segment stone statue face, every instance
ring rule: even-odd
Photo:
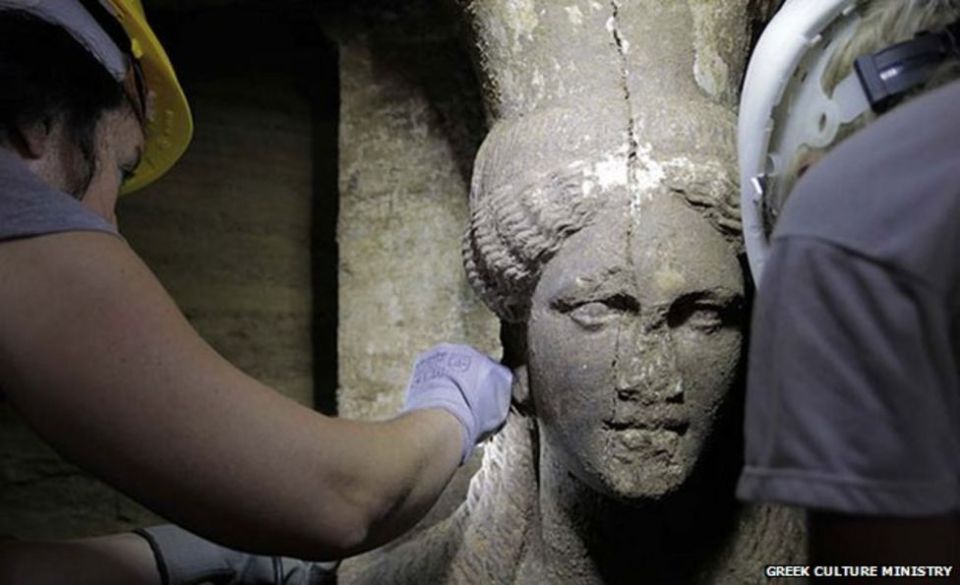
[[[682,485],[699,459],[736,374],[741,349],[742,271],[732,248],[704,217],[676,197],[659,195],[628,211],[627,204],[606,210],[590,226],[570,237],[545,267],[533,296],[528,330],[530,382],[543,440],[561,464],[594,489],[627,502],[661,497]]]

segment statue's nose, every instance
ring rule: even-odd
[[[669,328],[664,324],[645,325],[640,318],[622,328],[617,349],[615,368],[618,394],[621,399],[649,404],[666,402],[675,403],[683,403],[683,385],[679,369],[677,365],[676,352]]]

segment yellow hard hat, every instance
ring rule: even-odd
[[[193,123],[189,105],[168,56],[147,22],[141,0],[105,0],[113,9],[114,14],[131,40],[130,51],[141,69],[149,96],[150,111],[146,124],[146,142],[141,162],[121,188],[121,194],[133,192],[151,183],[170,169],[185,151],[193,135]]]

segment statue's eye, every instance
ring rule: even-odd
[[[601,328],[617,316],[617,312],[607,305],[602,302],[596,301],[582,304],[571,309],[568,314],[577,324],[589,330],[597,330]]]
[[[676,300],[670,308],[667,318],[669,327],[674,328],[685,326],[703,333],[711,333],[725,326],[736,323],[740,310],[740,303],[734,302],[728,305],[712,299],[694,295],[689,295]]]
[[[572,320],[585,329],[593,331],[599,330],[626,312],[637,312],[639,308],[636,301],[630,297],[623,295],[615,295],[608,298],[578,303],[564,303],[559,307],[562,312],[567,314]]]
[[[712,332],[720,328],[723,324],[722,308],[718,306],[704,303],[698,303],[689,314],[686,320],[686,324],[695,329],[706,332]]]

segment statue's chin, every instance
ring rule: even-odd
[[[645,469],[639,470],[635,469],[625,470],[614,469],[609,470],[600,477],[601,487],[599,491],[608,497],[626,504],[633,504],[640,505],[663,499],[676,492],[685,482],[689,476],[688,470],[683,467],[654,464]]]
[[[690,477],[700,450],[696,440],[687,434],[666,429],[621,429],[605,431],[605,450],[593,458],[593,463],[577,474],[581,480],[608,497],[629,504],[641,504],[664,498],[680,489]]]

